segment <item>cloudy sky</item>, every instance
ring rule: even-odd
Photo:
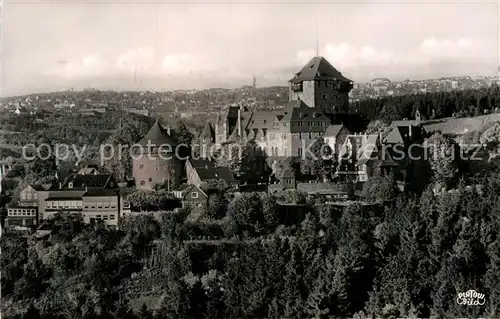
[[[453,75],[494,75],[499,64],[499,6],[497,2],[398,1],[328,2],[259,1],[230,3],[201,1],[186,3],[177,2],[103,1],[84,2],[35,0],[29,1],[5,0],[2,9],[2,87],[4,96],[23,93],[87,87],[118,89],[163,89],[217,87],[233,87],[251,83],[253,73],[257,79],[258,86],[282,85],[310,59],[316,55],[316,32],[318,28],[319,54],[325,57],[346,76],[358,83],[376,77],[388,77],[395,80],[410,78],[428,78]]]

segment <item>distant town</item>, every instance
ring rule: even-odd
[[[281,109],[289,100],[289,87],[285,86],[263,87],[257,87],[257,82],[254,77],[253,85],[246,86],[236,89],[229,89],[217,88],[201,90],[150,91],[134,91],[130,92],[110,91],[102,91],[95,89],[86,89],[82,91],[72,90],[12,97],[5,97],[0,99],[0,112],[28,113],[35,113],[40,110],[60,112],[70,111],[74,114],[90,115],[103,113],[112,109],[121,109],[127,112],[148,116],[165,115],[169,117],[179,117],[185,119],[204,117],[208,114],[214,120],[215,115],[231,106],[239,105],[252,109]],[[485,88],[500,84],[500,77],[476,76],[478,77],[463,76],[424,80],[406,80],[398,83],[387,78],[375,78],[367,83],[355,83],[349,94],[349,103],[392,96],[400,96],[448,91],[459,91]]]

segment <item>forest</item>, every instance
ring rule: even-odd
[[[376,197],[371,205],[352,204],[343,209],[303,202],[305,218],[298,224],[281,223],[279,200],[269,195],[248,192],[230,200],[222,217],[208,210],[205,216],[193,221],[189,210],[163,214],[158,218],[142,215],[122,219],[120,230],[109,230],[99,223],[86,225],[78,215],[60,216],[50,221],[51,236],[42,238],[5,235],[1,237],[2,312],[6,318],[172,318],[355,317],[360,318],[375,317],[497,317],[500,303],[500,204],[500,175],[498,169],[492,168],[470,177],[454,169],[437,169],[422,194],[399,192],[391,177],[375,179],[365,188]],[[472,289],[485,295],[485,306],[465,306],[457,303],[458,294]],[[444,179],[455,181],[451,189],[436,191],[436,184]]]

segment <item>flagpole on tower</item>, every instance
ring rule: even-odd
[[[316,28],[316,56],[319,56],[319,23],[317,19]]]

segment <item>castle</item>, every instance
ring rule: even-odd
[[[342,141],[338,136],[350,133],[341,125],[332,125],[331,116],[341,113],[348,113],[348,95],[353,86],[352,81],[346,78],[338,71],[323,57],[314,57],[308,64],[289,81],[289,100],[284,109],[269,111],[256,111],[252,112],[243,107],[230,107],[225,117],[218,115],[214,128],[209,122],[199,136],[202,145],[221,145],[225,143],[243,141],[254,141],[269,157],[300,157],[309,145],[321,137],[336,151]],[[168,129],[163,128],[157,120],[150,130],[139,143],[142,149],[143,155],[134,157],[133,164],[133,175],[138,189],[152,190],[158,185],[178,182],[183,170],[182,163],[174,156],[167,160],[164,155],[174,155],[163,153],[169,150],[160,150],[158,146],[167,144],[174,147],[178,145]]]
[[[330,117],[332,115],[349,112],[348,95],[353,86],[352,81],[346,78],[323,57],[315,57],[308,63],[289,82],[289,101],[284,109],[274,111],[257,111],[253,112],[241,107],[230,107],[228,113],[225,117],[218,115],[215,125],[215,143],[219,145],[229,142],[235,142],[239,140],[248,141],[255,141],[261,148],[265,150],[268,156],[301,156],[304,150],[308,145],[324,135],[332,123]]]

